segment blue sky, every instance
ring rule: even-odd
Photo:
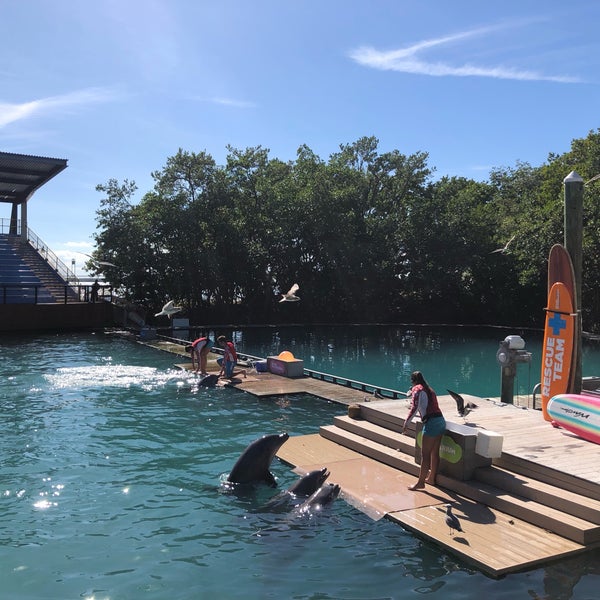
[[[28,206],[29,227],[69,265],[74,257],[79,267],[93,248],[92,235],[101,196],[94,187],[113,178],[134,180],[139,188],[137,200],[154,185],[150,173],[161,169],[178,149],[209,152],[219,164],[224,164],[228,144],[240,149],[258,145],[270,149],[270,157],[292,161],[303,143],[325,160],[343,145],[367,135],[380,139],[379,151],[427,152],[436,177],[454,175],[486,181],[490,168],[515,166],[520,160],[539,167],[551,153],[567,153],[572,141],[600,128],[600,3],[596,0],[551,1],[383,0],[253,0],[3,0],[2,7],[3,34],[0,38],[0,151],[68,159],[68,168],[35,193]],[[9,218],[11,206],[0,204],[0,217]]]

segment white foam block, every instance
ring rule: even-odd
[[[502,452],[503,438],[502,434],[487,430],[478,430],[475,451],[478,454],[487,458],[499,458]]]

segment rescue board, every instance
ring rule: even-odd
[[[548,294],[553,284],[561,281],[567,288],[573,300],[574,307],[576,306],[575,291],[575,279],[574,270],[571,258],[568,252],[564,246],[560,244],[556,244],[551,247],[548,262]]]
[[[573,308],[573,312],[578,316],[579,302],[577,295],[576,283],[573,264],[569,253],[563,245],[556,244],[551,247],[548,262],[548,294],[553,284],[557,282],[562,282],[567,288],[571,296]],[[571,361],[572,366],[569,376],[569,385],[566,391],[571,393],[580,391],[580,387],[576,388],[576,382],[577,370],[576,368],[581,345],[579,338],[580,334],[580,328],[576,319],[574,327],[573,353]]]
[[[547,407],[548,413],[553,423],[577,435],[582,438],[600,445],[600,397],[590,395],[568,394],[561,394],[551,398]]]
[[[563,282],[556,282],[551,287],[548,297],[542,350],[541,371],[541,399],[543,416],[546,421],[552,421],[547,411],[548,402],[553,396],[568,393],[573,350],[575,329],[575,320],[571,295]]]

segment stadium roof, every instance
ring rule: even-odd
[[[56,175],[67,167],[67,160],[52,158],[0,152],[0,202],[19,204],[26,202],[34,192]]]

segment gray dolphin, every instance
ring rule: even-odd
[[[324,468],[311,471],[301,477],[286,490],[287,493],[297,496],[309,497],[322,486],[330,474],[327,468],[325,466]]]
[[[322,508],[330,504],[338,497],[341,490],[340,486],[337,484],[327,483],[322,486],[309,497],[304,503],[297,507],[296,513],[301,515],[321,511]]]
[[[300,504],[322,486],[330,474],[327,468],[323,468],[308,472],[297,480],[289,487],[278,494],[261,507],[260,511],[271,510],[287,507],[294,501]]]
[[[272,461],[277,451],[289,438],[288,433],[265,435],[249,444],[234,465],[226,481],[233,483],[242,483],[264,482],[273,487],[276,487],[276,481],[269,469]]]
[[[205,376],[200,379],[198,385],[202,387],[214,387],[218,381],[218,376],[215,374],[210,374]]]

